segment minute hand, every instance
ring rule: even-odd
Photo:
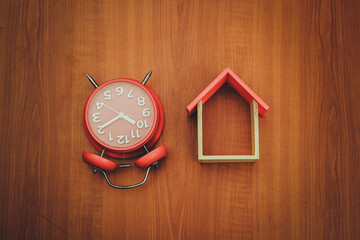
[[[115,117],[104,124],[100,126],[98,126],[99,130],[103,130],[102,129],[115,121],[120,118],[124,118],[124,114],[120,114],[122,113],[119,114]]]

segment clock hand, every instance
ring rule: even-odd
[[[124,114],[122,112],[120,113],[115,117],[104,124],[100,126],[98,126],[99,130],[101,130],[105,127],[116,121],[116,120],[120,118],[124,118]]]
[[[136,121],[132,119],[128,116],[124,115],[123,119],[134,125],[135,125]]]
[[[119,114],[122,114],[123,117],[122,118],[132,124],[135,125],[136,121],[132,119],[128,116],[127,117],[124,113],[120,112],[117,111],[104,103],[104,106],[115,112]]]
[[[119,114],[121,113],[117,111],[104,103],[103,103],[105,107],[106,107],[118,114]]]

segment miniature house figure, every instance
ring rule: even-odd
[[[198,139],[198,161],[201,163],[240,162],[254,162],[259,159],[259,133],[258,114],[264,117],[270,107],[238,77],[230,68],[226,68],[226,69],[187,106],[187,113],[189,117],[197,110]],[[202,107],[208,100],[225,82],[229,83],[250,105],[251,129],[252,153],[251,155],[215,155],[207,156],[203,154],[203,144]]]

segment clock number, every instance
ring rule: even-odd
[[[103,99],[107,100],[110,100],[111,98],[111,91],[109,90],[107,91],[105,91],[104,94],[105,98]]]
[[[110,132],[109,133],[109,141],[113,141],[113,139]]]
[[[149,128],[149,126],[147,122],[147,120],[141,121],[143,120],[139,120],[137,123],[137,127],[140,129],[142,129],[145,125],[145,128]]]
[[[144,106],[145,104],[145,98],[143,97],[138,97],[137,100],[139,106]]]
[[[140,129],[144,127],[144,122],[141,120],[140,119],[137,123],[137,127]]]
[[[135,137],[134,130],[131,130],[131,137],[132,139],[136,138],[140,138],[141,136],[138,129],[137,131],[136,129],[136,135]]]
[[[100,118],[100,113],[93,113],[93,122],[100,122],[101,121]]]
[[[117,142],[121,145],[122,144],[124,144],[124,141],[121,140],[125,137],[122,135],[121,136],[117,136],[118,140]]]
[[[145,117],[149,117],[150,115],[150,113],[149,108],[144,108],[146,109],[143,109],[142,115]]]
[[[118,96],[122,95],[123,93],[123,87],[117,87],[115,90]]]
[[[125,135],[119,135],[121,136],[116,136],[118,137],[118,141],[117,142],[121,145],[125,143],[130,143],[130,140],[128,140],[128,136],[127,135],[123,136]],[[125,136],[125,140],[126,141],[122,140]]]
[[[129,93],[128,93],[127,97],[130,98],[134,97],[134,95],[132,95],[133,89],[130,89]]]
[[[147,122],[147,120],[141,121],[143,120],[139,120],[137,123],[137,127],[140,129],[142,129],[145,125],[145,128],[149,128],[149,126]]]
[[[99,110],[103,107],[104,103],[102,103],[98,101],[96,102],[97,110]]]
[[[102,126],[98,126],[98,133],[100,134],[104,134],[104,131],[102,131]]]
[[[148,128],[150,126],[147,124],[147,120],[144,120],[145,129],[146,128]]]

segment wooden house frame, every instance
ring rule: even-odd
[[[230,68],[226,68],[223,72],[190,103],[187,107],[187,113],[189,117],[197,110],[198,144],[198,161],[201,163],[213,163],[236,162],[253,162],[259,159],[259,131],[258,114],[264,116],[269,109],[269,106],[248,87]],[[209,98],[215,94],[225,82],[229,83],[250,105],[251,131],[252,151],[252,155],[203,155],[203,135],[202,112],[203,106],[209,99]]]

